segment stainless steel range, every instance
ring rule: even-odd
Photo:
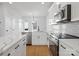
[[[58,56],[59,54],[59,40],[57,39],[61,36],[57,33],[51,33],[48,37],[49,45],[50,55],[53,56]]]

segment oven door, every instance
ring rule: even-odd
[[[59,54],[59,49],[57,48],[59,48],[57,44],[55,44],[50,38],[49,40],[49,47],[50,55],[53,56],[58,56]]]

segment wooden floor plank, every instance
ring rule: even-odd
[[[27,53],[27,56],[49,56],[49,51],[48,46],[44,45],[33,45],[31,46],[27,46],[26,51],[27,51],[26,55]]]

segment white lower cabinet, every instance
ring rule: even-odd
[[[18,44],[15,48],[15,56],[21,56],[21,46],[19,45]]]
[[[59,56],[79,56],[79,54],[75,49],[74,47],[74,49],[71,47],[67,45],[62,42],[60,42],[59,45]]]
[[[25,39],[24,39],[19,42],[19,46],[18,44],[15,49],[16,49],[15,52],[16,50],[16,54],[14,55],[19,56],[26,56],[26,43]]]
[[[47,38],[47,34],[43,32],[33,32],[32,35],[32,45],[48,45]]]
[[[22,42],[20,43],[21,47],[21,56],[26,56],[26,38],[23,38]]]
[[[69,52],[68,52],[64,46],[59,46],[59,55],[62,56],[70,56]]]
[[[26,39],[24,38],[18,42],[10,48],[4,52],[0,54],[2,56],[26,56]]]
[[[14,56],[15,55],[15,51],[13,50],[9,50],[3,53],[2,54],[1,56]]]
[[[18,44],[15,48],[15,53],[16,51],[15,56],[26,56],[26,39],[24,38],[19,42],[18,43]]]
[[[25,47],[27,46],[24,45],[20,48],[21,50],[20,54],[21,52],[21,56],[26,56],[26,48]]]

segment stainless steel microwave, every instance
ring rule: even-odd
[[[71,21],[71,4],[68,4],[64,6],[61,11],[61,18],[62,20]]]
[[[66,23],[71,21],[71,4],[68,4],[63,7],[62,8],[60,11],[61,12],[57,15],[60,15],[60,21],[56,22],[59,23]]]

